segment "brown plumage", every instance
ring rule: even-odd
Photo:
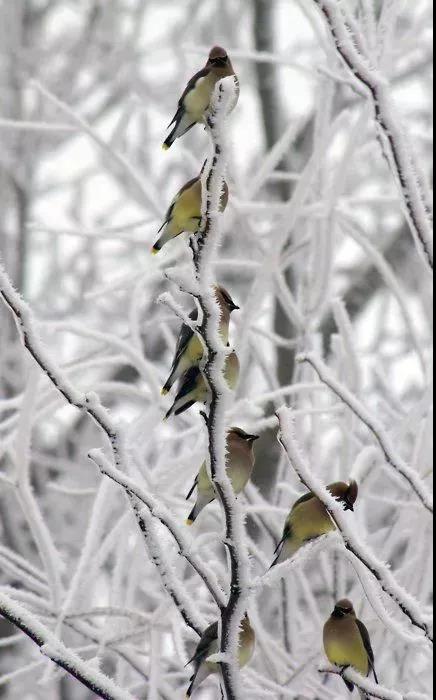
[[[186,698],[191,698],[194,693],[210,675],[218,672],[218,665],[214,663],[208,663],[207,658],[219,652],[219,628],[218,621],[209,627],[203,635],[198,646],[195,654],[188,665],[192,663],[195,665],[195,672],[191,679],[191,683],[187,693]],[[242,622],[239,640],[239,664],[240,668],[245,667],[252,659],[255,649],[256,637],[247,614]]]
[[[286,521],[282,538],[276,550],[277,556],[272,566],[283,562],[292,557],[306,543],[332,531],[336,527],[325,506],[313,493],[309,492],[300,498],[294,505]],[[344,506],[344,510],[354,511],[354,506],[358,497],[358,485],[354,480],[349,483],[341,482],[335,482],[327,487],[330,493]]]
[[[162,226],[158,232],[160,236],[153,246],[152,251],[152,255],[157,255],[168,242],[186,232],[193,233],[197,233],[201,225],[202,217],[202,184],[201,180],[205,164],[199,176],[191,180],[184,185],[174,198],[166,214],[165,220]],[[225,181],[221,201],[221,211],[224,212],[227,206],[229,198],[229,187]]]
[[[230,58],[224,48],[217,46],[211,50],[206,66],[195,75],[189,82],[179,101],[177,111],[170,125],[174,127],[163,145],[164,150],[168,150],[177,138],[181,137],[198,123],[204,123],[216,84],[221,80],[235,74]]]
[[[241,493],[251,478],[255,464],[254,445],[259,436],[249,434],[239,428],[232,428],[227,435],[227,473],[232,483],[233,488],[236,494]],[[192,525],[204,508],[214,501],[216,496],[213,484],[207,472],[206,463],[204,463],[187,498],[189,499],[195,489],[197,488],[197,498],[196,503],[189,516],[187,524]]]
[[[372,671],[378,684],[378,680],[375,668],[375,659],[368,630],[363,623],[357,618],[352,601],[345,599],[337,603],[331,616],[324,626],[324,646],[327,657],[331,663],[344,669],[352,667],[367,678]],[[344,678],[345,683],[351,692],[354,690],[354,685]]]
[[[170,374],[162,390],[162,395],[167,395],[177,380],[181,378],[187,371],[193,367],[198,367],[203,357],[203,344],[195,332],[188,326],[183,323],[178,340],[175,355]],[[229,337],[229,330],[230,318],[233,311],[238,310],[240,307],[236,305],[228,292],[224,287],[215,287],[215,297],[220,309],[220,333],[223,343],[228,347]],[[193,322],[197,321],[199,311],[195,310],[190,314],[190,318]]]

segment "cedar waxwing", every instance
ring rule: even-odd
[[[175,382],[187,372],[191,367],[195,367],[199,365],[203,357],[203,346],[199,337],[187,325],[183,324],[179,336],[175,356],[169,377],[162,390],[162,395],[168,394]],[[215,287],[215,297],[220,309],[220,334],[224,345],[228,346],[229,338],[229,326],[231,313],[240,308],[235,304],[230,295],[223,287]],[[193,322],[197,321],[198,315],[198,310],[196,309],[188,316]]]
[[[200,228],[202,216],[202,187],[201,178],[205,165],[199,176],[188,182],[184,186],[177,194],[173,200],[168,211],[164,222],[159,232],[161,235],[152,248],[152,254],[157,255],[167,242],[179,236],[184,232],[196,233]],[[229,198],[229,189],[227,183],[224,183],[224,187],[221,199],[221,212],[224,212],[227,206]]]
[[[177,416],[183,413],[196,403],[205,403],[208,398],[208,389],[207,384],[199,367],[191,367],[180,380],[179,390],[173,405],[166,415],[164,420],[168,420],[170,416],[175,415]],[[235,389],[238,383],[240,367],[238,358],[234,350],[226,359],[224,374],[228,385],[231,390]]]
[[[336,527],[325,506],[315,495],[310,492],[299,499],[294,505],[286,521],[282,539],[275,552],[279,554],[272,565],[280,564],[293,556],[304,544],[336,529]],[[353,480],[349,484],[342,482],[333,483],[327,487],[331,494],[336,500],[344,505],[344,510],[354,511],[354,505],[358,496],[358,484]]]
[[[241,493],[251,478],[255,463],[254,446],[254,442],[259,439],[259,436],[248,434],[239,428],[232,428],[227,435],[227,473],[230,479],[235,493],[237,494]],[[187,520],[187,525],[192,525],[205,507],[215,500],[216,496],[213,484],[207,472],[206,463],[204,463],[201,468],[199,473],[190,492],[187,497],[188,501],[197,486],[197,501]]]
[[[324,627],[324,646],[327,657],[332,664],[344,668],[352,667],[367,678],[372,671],[378,685],[378,680],[374,663],[374,655],[368,630],[362,622],[358,620],[352,603],[348,600],[342,600],[337,603],[331,616]],[[354,685],[344,678],[345,683],[350,691],[354,691]]]
[[[196,74],[189,82],[179,102],[177,111],[168,128],[174,125],[173,129],[163,145],[164,150],[168,150],[177,139],[185,134],[197,123],[205,123],[205,118],[217,83],[224,78],[235,75],[231,61],[225,49],[215,46],[210,53],[208,61],[203,69]]]
[[[218,665],[215,663],[208,663],[207,659],[211,656],[219,652],[219,647],[218,638],[219,628],[218,621],[209,627],[203,635],[194,656],[188,664],[194,663],[195,667],[195,672],[191,679],[191,684],[187,692],[186,699],[191,698],[193,694],[209,676],[218,672]],[[254,655],[256,640],[255,634],[247,614],[242,622],[239,641],[239,664],[240,668],[246,667]]]

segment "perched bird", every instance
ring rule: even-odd
[[[259,436],[248,434],[239,428],[232,428],[227,435],[227,473],[231,481],[234,490],[236,494],[242,492],[250,479],[253,471],[255,462],[254,447],[255,441],[259,439]],[[188,518],[187,525],[192,525],[205,507],[215,500],[216,495],[213,484],[207,472],[206,463],[204,463],[201,468],[192,488],[187,497],[188,500],[197,487],[197,501]]]
[[[162,248],[171,240],[186,232],[196,233],[200,228],[202,216],[202,184],[201,180],[204,166],[199,176],[189,181],[177,194],[173,200],[167,212],[164,223],[157,233],[161,234],[152,249],[152,254],[157,255]],[[224,183],[224,187],[221,199],[221,212],[224,212],[227,206],[229,198],[229,189],[227,183]]]
[[[183,413],[196,403],[205,403],[208,398],[208,389],[207,384],[199,367],[195,366],[190,368],[180,380],[179,390],[173,405],[167,413],[164,420],[166,420],[173,415],[177,416]],[[240,368],[239,360],[234,350],[226,359],[224,374],[230,389],[234,390],[238,383]]]
[[[292,557],[304,544],[336,529],[335,523],[330,516],[326,507],[313,493],[309,492],[299,499],[294,505],[286,521],[282,538],[276,550],[277,557],[273,563],[272,567]],[[358,485],[354,480],[349,483],[337,482],[329,485],[327,489],[336,500],[344,505],[344,510],[353,511],[358,495]]]
[[[345,669],[352,667],[367,678],[372,671],[378,684],[378,680],[375,668],[375,659],[368,630],[365,626],[356,616],[353,605],[349,600],[342,600],[337,603],[331,616],[324,627],[324,646],[327,657],[331,663]],[[345,683],[350,691],[354,691],[354,685],[344,678]]]
[[[175,125],[163,146],[164,150],[168,150],[172,146],[176,139],[184,135],[197,123],[204,123],[216,85],[222,79],[235,75],[231,61],[225,49],[217,46],[211,50],[206,66],[195,75],[189,82],[179,101],[177,111],[169,127]]]
[[[209,676],[218,672],[218,665],[214,663],[206,662],[209,657],[219,652],[219,639],[218,641],[219,628],[218,621],[206,630],[201,639],[194,656],[188,664],[194,663],[195,667],[195,672],[191,679],[191,683],[187,693],[186,698],[191,698],[193,694]],[[254,655],[256,639],[255,634],[247,614],[242,621],[239,642],[239,664],[240,668],[246,667]]]
[[[162,390],[162,395],[166,395],[171,389],[175,382],[187,372],[190,368],[198,366],[202,359],[203,355],[203,346],[197,334],[193,332],[189,326],[183,324],[179,336],[174,359],[169,377]],[[220,321],[220,334],[223,342],[227,347],[229,340],[229,326],[231,313],[240,308],[235,304],[230,295],[223,287],[215,287],[215,297],[219,305],[221,314]],[[198,311],[196,308],[188,317],[195,323],[198,317]]]

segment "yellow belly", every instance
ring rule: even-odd
[[[191,366],[199,363],[203,356],[203,346],[200,340],[196,334],[194,334],[189,343],[187,349],[186,353],[191,363]]]
[[[335,530],[335,526],[328,514],[324,509],[312,508],[309,509],[306,504],[302,504],[291,514],[290,523],[293,537],[302,543],[307,542]]]
[[[184,104],[185,108],[192,119],[198,122],[202,122],[204,120],[204,116],[210,104],[211,98],[217,81],[214,76],[210,75],[199,80],[194,90],[193,90],[185,97]]]
[[[356,628],[353,633],[346,623],[339,627],[340,639],[337,634],[332,634],[330,627],[331,623],[326,624],[324,636],[324,644],[326,655],[331,663],[340,667],[350,666],[354,668],[364,676],[368,675],[370,670],[368,656],[361,637]]]
[[[194,232],[196,231],[199,225],[198,217],[201,217],[201,184],[199,187],[195,186],[191,188],[182,194],[173,211],[173,221],[182,229],[190,231],[195,224],[192,220],[196,220],[195,225]]]

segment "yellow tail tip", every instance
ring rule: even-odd
[[[194,520],[187,518],[189,519],[187,519],[185,524],[189,527],[193,526],[194,522]]]
[[[169,390],[164,387],[164,388],[161,389],[161,396],[167,396],[169,392]]]
[[[161,250],[155,247],[154,247],[152,248],[151,249],[151,254],[154,256],[156,256],[160,251]]]
[[[170,148],[170,146],[165,143],[162,146],[162,150],[165,152],[169,150]]]

